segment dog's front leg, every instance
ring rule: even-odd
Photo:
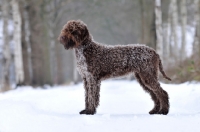
[[[99,104],[100,88],[100,81],[98,81],[92,77],[88,77],[86,80],[86,78],[82,79],[84,80],[85,96],[85,109],[80,112],[80,114],[83,114],[92,115],[96,113],[96,108],[97,108]]]

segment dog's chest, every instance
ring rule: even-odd
[[[82,77],[87,76],[87,66],[86,59],[83,53],[83,49],[76,49],[75,51],[76,55],[77,67],[77,69],[79,73]]]

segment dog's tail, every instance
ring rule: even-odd
[[[159,59],[159,69],[162,74],[164,78],[168,79],[170,82],[171,80],[165,73],[163,69],[163,67],[160,57]]]

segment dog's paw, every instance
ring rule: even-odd
[[[159,111],[154,109],[149,112],[150,115],[155,114],[160,114],[167,115],[169,111],[165,109],[161,110],[159,110]]]
[[[150,115],[155,114],[159,114],[159,105],[158,107],[154,107],[150,112],[149,110],[149,114],[152,114]]]
[[[150,115],[155,114],[159,114],[159,111],[154,109],[150,111],[149,112]]]
[[[93,115],[97,112],[94,110],[89,110],[85,109],[87,110],[83,110],[79,112],[80,114]]]
[[[160,114],[167,115],[169,111],[168,109],[164,109],[162,110],[161,110],[157,113]]]

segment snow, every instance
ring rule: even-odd
[[[191,132],[200,132],[200,83],[186,83],[177,85],[167,84],[161,84],[162,86],[169,94],[171,107],[168,115],[149,115],[148,112],[153,107],[153,103],[147,93],[145,93],[136,81],[131,81],[117,80],[113,81],[109,80],[102,83],[100,104],[96,115],[79,115],[79,111],[84,108],[84,93],[83,84],[64,86],[56,86],[52,88],[50,87],[46,89],[38,88],[34,89],[31,87],[24,87],[4,93],[0,93],[0,132],[114,132],[131,132],[135,131],[140,132]]]

